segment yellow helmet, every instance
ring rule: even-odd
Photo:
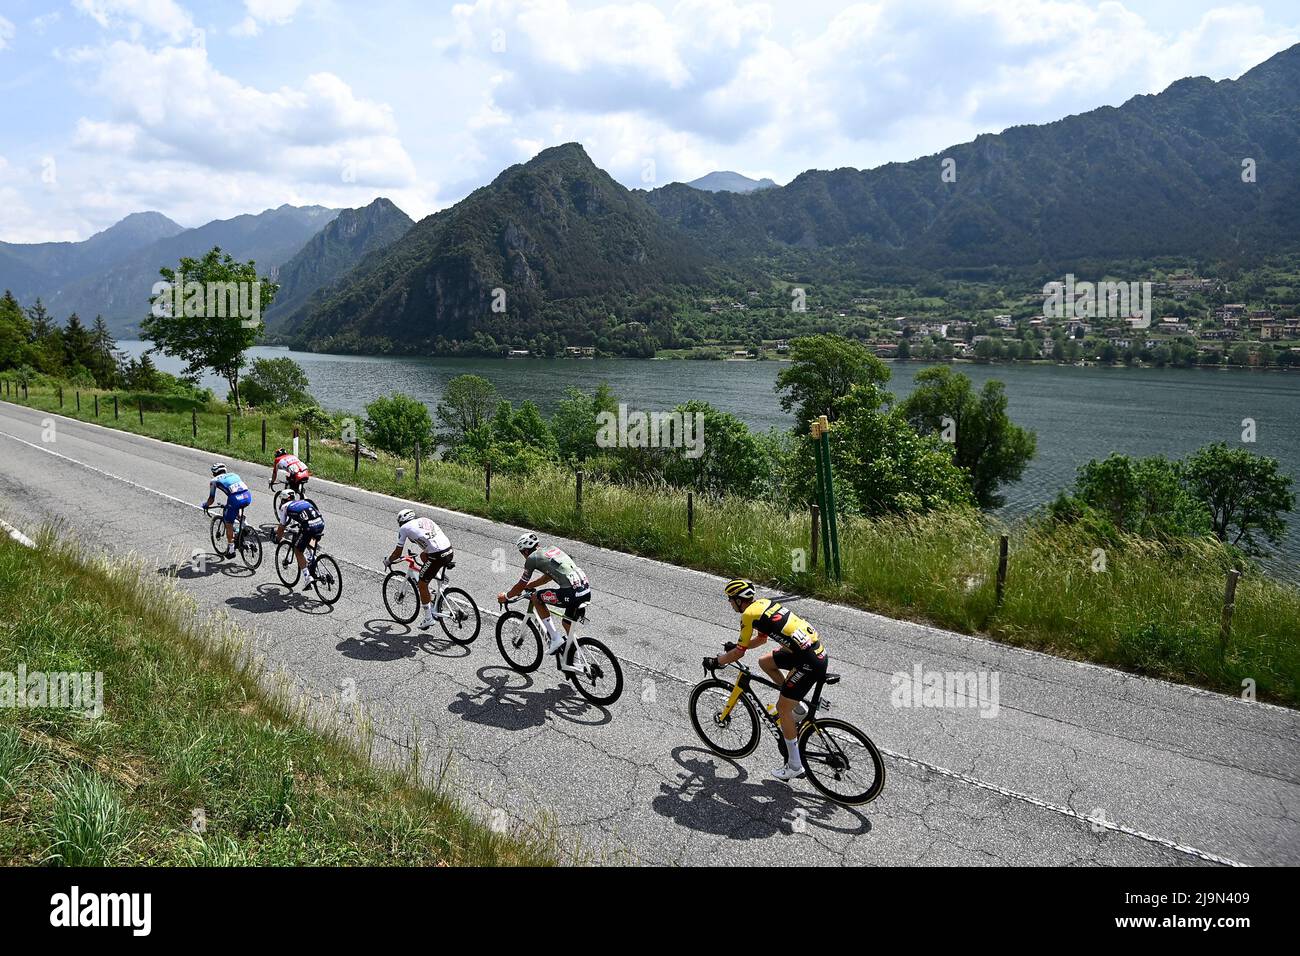
[[[734,579],[725,586],[725,594],[730,599],[753,599],[756,595],[756,591],[754,585],[751,581],[744,579]]]

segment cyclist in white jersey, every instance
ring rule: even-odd
[[[428,583],[437,574],[452,563],[454,553],[448,537],[435,522],[426,517],[418,517],[411,509],[403,509],[398,515],[399,531],[396,545],[384,563],[386,569],[400,557],[408,544],[422,556],[423,566],[418,585],[419,597],[424,614],[417,625],[422,629],[427,629],[442,616],[434,610]]]

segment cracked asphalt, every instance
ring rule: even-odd
[[[768,736],[752,756],[736,763],[714,755],[694,735],[686,711],[687,695],[702,676],[699,660],[734,635],[737,619],[719,595],[722,578],[554,537],[586,569],[596,592],[587,627],[621,658],[625,679],[623,698],[606,709],[588,705],[547,662],[530,676],[509,671],[494,644],[495,594],[516,579],[521,565],[511,546],[517,527],[415,504],[444,526],[457,550],[452,582],[470,591],[483,611],[483,632],[468,649],[388,619],[380,593],[383,559],[395,540],[397,499],[315,479],[312,493],[328,517],[325,549],[343,563],[345,594],[333,609],[279,584],[268,556],[256,573],[222,560],[193,564],[193,552],[209,553],[207,520],[198,510],[215,456],[0,402],[0,511],[28,533],[51,522],[91,550],[134,556],[150,571],[173,578],[203,607],[226,614],[249,634],[250,648],[321,716],[363,724],[373,735],[376,760],[419,758],[427,773],[458,789],[468,805],[499,825],[552,828],[588,862],[643,864],[974,865],[1295,865],[1300,854],[1300,713],[1013,648],[810,599],[788,600],[824,634],[840,684],[827,690],[832,713],[862,727],[884,751],[889,783],[874,804],[848,809],[826,801],[803,780],[790,786],[767,777],[779,758]],[[895,707],[892,676],[919,666],[926,672],[987,672],[999,678],[996,717],[965,697],[949,707]],[[229,461],[255,492],[250,517],[270,526],[269,464]],[[54,418],[55,439],[43,441],[45,418]]]

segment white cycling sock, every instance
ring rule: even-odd
[[[558,636],[558,629],[553,617],[549,616],[542,621],[549,637],[554,638]]]
[[[785,742],[788,754],[787,766],[794,770],[802,770],[802,764],[798,744],[797,739],[786,739]]]

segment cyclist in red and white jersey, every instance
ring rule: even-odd
[[[305,485],[310,476],[310,472],[306,464],[301,461],[296,455],[290,453],[284,448],[279,448],[275,453],[270,486],[273,487],[283,474],[283,479],[289,489],[301,495]]]

